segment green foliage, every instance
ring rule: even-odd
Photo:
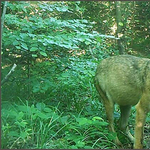
[[[4,105],[2,112],[3,117],[2,118],[2,126],[3,142],[2,148],[10,147],[11,149],[16,147],[20,148],[24,148],[24,146],[28,143],[29,145],[40,148],[45,146],[44,144],[46,139],[48,140],[51,136],[51,138],[55,137],[58,133],[57,129],[59,129],[60,122],[59,119],[61,115],[58,111],[56,107],[46,107],[44,103],[38,103],[34,105],[29,106],[27,101],[26,100],[26,104],[20,105],[17,104],[14,108],[6,109]],[[33,142],[33,140],[36,144],[35,146]],[[7,122],[6,124],[4,123]]]
[[[106,127],[108,124],[107,122],[103,121],[103,119],[99,117],[93,117],[93,119],[88,119],[84,117],[78,116],[78,117],[66,115],[59,111],[58,108],[59,106],[54,107],[48,106],[43,103],[38,103],[34,105],[29,105],[27,100],[25,104],[21,101],[22,104],[17,104],[13,107],[7,102],[3,103],[2,114],[2,148],[11,148],[9,149],[18,148],[32,148],[59,148],[57,147],[66,148],[95,148],[103,144],[98,142],[100,137],[101,141],[105,145],[105,140],[110,141],[114,138],[112,134],[108,132]],[[58,144],[52,145],[50,144],[56,142],[58,139]],[[108,149],[112,144],[111,142],[107,145]],[[64,141],[63,145],[59,145],[61,141]],[[106,128],[106,130],[102,129]]]
[[[9,1],[6,13],[2,38],[2,80],[11,68],[13,63],[17,63],[17,67],[12,76],[2,87],[2,129],[1,148],[6,149],[21,149],[25,148],[52,149],[108,149],[117,148],[117,146],[112,142],[115,136],[108,131],[108,123],[103,120],[106,116],[103,106],[98,100],[98,95],[93,84],[93,78],[97,64],[102,59],[118,53],[116,42],[111,36],[106,36],[105,34],[113,35],[111,29],[115,24],[115,13],[114,2],[62,1],[63,2],[46,1]],[[127,36],[133,34],[132,30],[134,25],[127,19],[120,24],[125,26],[128,21],[128,29]],[[140,9],[140,4],[142,8],[150,4],[148,3],[140,2],[136,8]],[[130,17],[130,11],[125,11],[124,18]],[[137,40],[141,38],[139,43],[147,43],[141,35]],[[128,38],[127,45],[131,44],[132,39],[136,41],[134,37]],[[140,35],[138,30],[134,29],[135,35]],[[115,119],[119,117],[119,113],[116,113]],[[141,13],[149,12],[147,9]],[[126,1],[123,6],[127,6]],[[140,17],[136,19],[140,21]],[[129,122],[133,122],[134,118],[133,119]],[[1,6],[3,9],[3,2]],[[137,18],[139,16],[135,14]],[[147,18],[149,17],[147,13]]]
[[[23,58],[27,55],[30,60],[36,57],[45,57],[49,56],[50,57],[56,53],[60,53],[63,51],[64,54],[71,50],[78,50],[82,48],[86,49],[90,46],[92,48],[100,42],[96,39],[101,35],[97,32],[92,30],[92,23],[85,19],[72,19],[62,20],[61,18],[49,16],[49,15],[45,16],[43,12],[44,10],[48,11],[55,13],[55,10],[62,13],[68,11],[68,13],[72,13],[69,6],[65,6],[61,5],[56,7],[56,4],[51,4],[43,2],[39,2],[35,5],[38,7],[38,13],[32,12],[35,6],[31,3],[23,2],[17,2],[17,5],[14,5],[14,2],[8,4],[10,10],[14,11],[10,14],[5,14],[5,25],[6,27],[3,34],[3,52],[5,56],[9,58],[13,57],[13,61],[19,57],[15,58],[16,54]],[[23,9],[22,10],[24,14],[24,17],[18,13],[15,12],[19,9]],[[101,43],[103,41],[101,38]],[[44,17],[41,15],[42,13]]]

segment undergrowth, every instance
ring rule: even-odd
[[[69,149],[77,149],[81,148],[88,149],[93,149],[101,147],[102,148],[111,148],[116,146],[112,141],[114,135],[108,132],[107,127],[108,123],[104,121],[101,117],[97,116],[86,117],[80,114],[76,115],[72,114],[73,113],[67,114],[59,110],[59,105],[54,107],[54,106],[47,105],[43,103],[36,103],[35,105],[31,104],[27,101],[23,102],[21,99],[19,104],[13,104],[9,102],[3,102],[2,107],[2,148],[17,149],[29,148],[48,149],[54,149],[58,148]]]

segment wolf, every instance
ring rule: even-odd
[[[97,90],[102,100],[103,104],[105,108],[106,114],[109,124],[109,130],[113,132],[115,132],[114,127],[114,115],[113,117],[114,109],[114,104],[118,104],[120,109],[121,115],[120,114],[119,124],[119,128],[127,134],[127,135],[134,144],[133,148],[136,149],[142,149],[143,147],[143,130],[146,118],[147,115],[150,110],[150,59],[146,58],[142,58],[134,56],[128,55],[120,55],[116,56],[112,56],[108,58],[104,59],[98,64],[96,72],[94,79],[94,83]],[[129,131],[128,124],[128,120],[130,113],[131,107],[134,106],[135,104],[136,112],[134,136],[134,138]],[[122,144],[116,135],[114,142],[119,145],[123,145]]]

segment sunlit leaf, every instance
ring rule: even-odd
[[[44,52],[40,51],[40,53],[41,55],[46,57],[48,55]]]
[[[39,49],[37,47],[33,47],[29,50],[32,51],[37,51]]]
[[[27,50],[28,50],[28,47],[26,43],[21,43],[21,47],[22,47]]]

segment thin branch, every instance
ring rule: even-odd
[[[1,87],[7,80],[8,82],[8,80],[10,76],[14,71],[17,65],[15,63],[9,72],[2,81],[1,83]]]

